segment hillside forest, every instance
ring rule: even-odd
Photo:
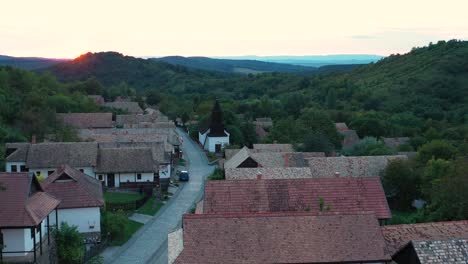
[[[85,54],[75,59],[33,71],[23,70],[7,66],[0,67],[0,151],[4,151],[3,144],[7,142],[29,141],[34,134],[41,140],[45,138],[60,141],[78,141],[74,131],[55,121],[55,113],[112,111],[94,103],[87,95],[101,94],[109,101],[119,96],[130,97],[142,106],[156,106],[173,120],[180,118],[192,135],[196,135],[198,128],[206,124],[214,100],[218,98],[222,106],[226,128],[231,134],[232,147],[249,146],[258,141],[252,121],[259,117],[271,117],[274,123],[263,143],[292,143],[298,151],[322,151],[331,154],[360,156],[393,154],[399,151],[418,153],[413,159],[392,163],[382,175],[384,187],[394,214],[393,223],[443,220],[468,219],[468,63],[468,42],[452,40],[417,48],[406,54],[395,54],[376,62],[342,71],[334,71],[324,74],[300,74],[280,72],[241,75],[222,72],[213,72],[173,65],[160,61],[139,59],[114,52]],[[350,128],[355,129],[362,141],[351,149],[341,148],[342,137],[335,129],[335,122],[345,122]],[[409,143],[401,145],[398,149],[390,149],[382,141],[382,137],[410,137]],[[412,208],[411,203],[415,198],[426,201],[426,206],[419,210]]]

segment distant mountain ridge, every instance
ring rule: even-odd
[[[248,60],[226,59],[221,59],[205,57],[194,57],[172,56],[166,56],[168,57],[154,58],[150,58],[150,60],[160,61],[175,65],[180,65],[185,67],[211,71],[217,71],[233,73],[253,73],[276,72],[299,73],[308,73],[317,71],[317,67],[311,67],[287,64],[281,63],[260,61],[258,60]]]
[[[69,61],[71,60],[69,59],[55,59],[35,57],[17,57],[2,55],[0,55],[0,65],[5,66],[12,66],[18,68],[30,70],[38,69],[42,68],[49,67],[58,63]]]
[[[384,57],[384,56],[368,54],[338,54],[336,55],[317,55],[295,56],[241,56],[215,57],[220,59],[243,60],[255,60],[259,61],[279,63],[297,65],[311,67],[319,67],[327,65],[337,65],[360,64],[366,64],[378,61]]]

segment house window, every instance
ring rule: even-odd
[[[137,176],[137,180],[141,180],[142,177],[140,173],[138,173]]]
[[[99,174],[98,177],[98,178],[101,182],[103,179],[103,175]]]
[[[26,172],[29,170],[27,170],[25,165],[21,165],[20,167],[20,171],[22,172]]]
[[[80,172],[84,173],[84,169],[79,169]]]
[[[17,172],[17,165],[11,165],[11,171],[13,172]]]
[[[41,172],[40,171],[36,171],[35,173],[38,178],[41,174]]]
[[[35,234],[35,230],[36,229],[32,228],[30,230],[31,235],[31,239],[33,239]]]
[[[50,171],[48,171],[48,176],[49,176],[55,172],[52,170]]]

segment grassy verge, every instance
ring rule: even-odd
[[[121,239],[112,242],[113,246],[114,245],[120,246],[126,243],[136,231],[143,226],[143,224],[138,222],[132,221],[134,220],[127,219],[126,223],[125,224],[125,228],[124,233]]]
[[[141,207],[137,210],[137,213],[143,214],[150,215],[152,216],[156,214],[163,205],[161,202],[157,201],[156,200],[155,198],[151,198]]]
[[[208,161],[211,162],[212,162],[218,159],[218,157],[213,153],[208,152],[207,155]]]
[[[105,192],[104,194],[104,198],[106,202],[115,203],[125,203],[135,201],[140,199],[144,197],[144,195],[142,194],[130,193],[110,192]]]
[[[425,222],[425,219],[422,218],[422,211],[415,210],[407,211],[402,211],[392,210],[392,218],[389,223],[390,225],[401,224],[409,224],[421,222]]]

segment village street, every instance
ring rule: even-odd
[[[125,244],[110,255],[105,256],[105,263],[127,264],[134,263],[167,263],[167,234],[180,226],[183,214],[187,212],[193,207],[195,202],[201,197],[204,181],[207,176],[212,173],[214,168],[208,165],[206,157],[198,145],[191,140],[187,134],[178,129],[178,134],[183,137],[183,147],[184,159],[188,161],[189,165],[190,180],[185,185],[164,207]]]

